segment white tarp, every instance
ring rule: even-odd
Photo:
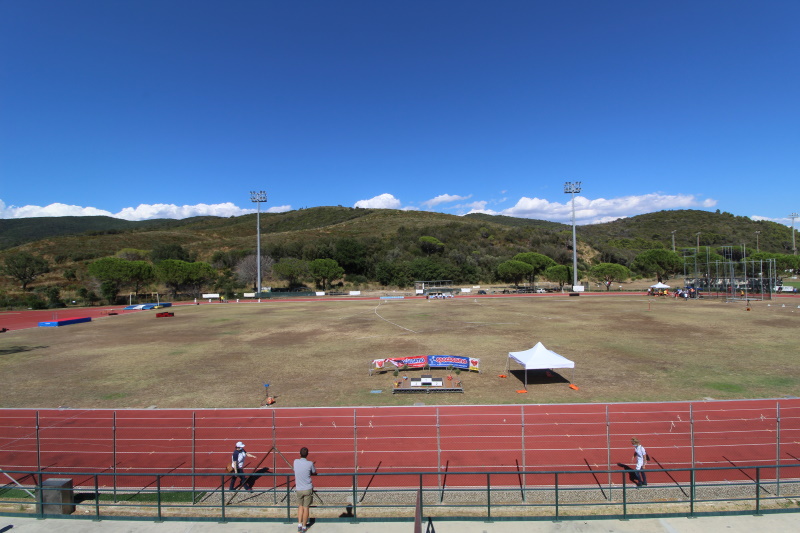
[[[665,284],[661,282],[659,282],[655,284],[650,286],[651,288],[662,289],[670,288],[670,286]]]
[[[535,346],[528,350],[519,352],[509,352],[509,358],[508,362],[510,367],[510,361],[514,360],[525,368],[525,386],[527,390],[527,370],[532,369],[540,369],[575,368],[574,362],[548,349],[539,341]]]

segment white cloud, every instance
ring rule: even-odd
[[[142,220],[162,218],[177,219],[181,219],[199,216],[214,216],[227,217],[240,215],[254,211],[251,209],[245,210],[238,207],[230,202],[219,204],[203,204],[178,206],[173,204],[141,204],[135,208],[125,208],[111,216],[128,220]]]
[[[621,218],[670,209],[708,208],[716,205],[716,200],[710,199],[702,200],[693,195],[666,195],[658,193],[652,193],[647,195],[631,196],[609,199],[600,198],[591,200],[582,196],[575,196],[575,215],[577,224],[589,224],[607,222]],[[571,221],[572,213],[571,197],[565,203],[553,202],[544,199],[521,197],[513,207],[500,211],[486,210],[485,205],[473,208],[469,213],[497,214],[521,218],[528,218],[562,222],[566,223]]]
[[[401,202],[391,194],[385,193],[366,200],[360,200],[355,203],[354,207],[362,208],[383,209],[400,209],[401,205]]]
[[[77,216],[115,216],[107,211],[91,207],[86,207],[56,203],[45,206],[28,205],[19,207],[12,205],[8,206],[0,199],[0,218],[4,218],[8,219],[17,218],[46,217]]]
[[[793,223],[791,218],[789,217],[774,218],[757,215],[752,215],[748,218],[755,221],[769,221],[773,222],[791,227]]]
[[[116,213],[92,207],[87,207],[55,203],[45,206],[28,205],[23,207],[7,206],[0,199],[0,218],[58,217],[63,216],[106,216],[133,221],[161,218],[180,219],[198,216],[217,216],[222,217],[239,216],[256,212],[256,209],[243,209],[229,202],[217,204],[202,204],[178,206],[173,204],[141,204],[136,207],[125,208]],[[290,205],[269,207],[265,212],[278,213],[292,210]]]
[[[422,202],[422,205],[431,208],[437,205],[444,203],[449,203],[457,201],[461,201],[469,199],[472,195],[464,196],[444,194],[435,197],[435,198]]]

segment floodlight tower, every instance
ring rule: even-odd
[[[262,190],[263,191],[250,191],[250,197],[251,201],[257,204],[257,286],[256,288],[257,298],[260,298],[262,282],[261,261],[261,251],[260,228],[260,203],[268,201],[266,192]]]
[[[759,252],[759,233],[760,235],[761,231],[755,231],[756,239],[756,244],[757,252]]]
[[[672,241],[672,251],[674,252],[676,251],[675,238],[675,234],[677,230],[673,230],[671,231]]]
[[[794,256],[795,255],[797,255],[797,250],[795,242],[795,232],[794,225],[795,219],[799,217],[798,213],[794,212],[789,215],[789,216],[792,220],[792,240],[793,244],[792,248]]]
[[[697,239],[697,253],[699,253],[700,243],[700,236],[702,232],[698,232],[696,233]]]
[[[573,251],[573,291],[575,286],[577,286],[577,247],[576,236],[575,213],[575,194],[581,192],[581,182],[566,182],[564,186],[564,193],[572,195],[572,229]]]

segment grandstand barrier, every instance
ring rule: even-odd
[[[619,519],[663,517],[689,517],[800,512],[800,508],[793,503],[800,495],[800,466],[794,468],[792,479],[782,482],[783,495],[777,496],[776,465],[740,465],[708,469],[651,469],[648,473],[668,481],[636,489],[628,469],[593,471],[594,476],[612,475],[614,483],[610,489],[598,483],[575,483],[586,476],[586,471],[478,471],[453,473],[443,470],[432,472],[319,472],[315,482],[315,521],[322,523],[400,520],[415,521],[480,520],[556,520]],[[75,498],[62,504],[76,509],[73,518],[98,520],[126,518],[164,520],[291,522],[297,503],[292,474],[279,474],[252,467],[244,469],[250,474],[253,491],[228,490],[229,473],[187,475],[167,472],[132,472],[118,475],[109,472],[5,471],[10,477],[20,480],[17,485],[6,484],[0,492],[0,516],[62,517],[62,508],[39,505],[32,495],[47,489],[53,479],[71,483]],[[537,484],[528,487],[520,481],[525,476],[542,478]],[[705,478],[730,479],[746,474],[737,481],[699,481]],[[449,478],[468,477],[471,483],[449,482]]]

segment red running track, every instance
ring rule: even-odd
[[[508,476],[493,475],[493,484],[519,484],[518,471],[579,470],[564,483],[593,484],[597,470],[621,470],[632,462],[631,436],[639,436],[651,456],[651,468],[730,467],[781,465],[781,478],[800,478],[800,399],[623,404],[573,404],[506,406],[445,406],[184,410],[0,410],[0,467],[4,470],[38,470],[91,473],[222,473],[237,439],[246,442],[248,451],[258,456],[247,468],[266,467],[276,473],[291,473],[290,463],[301,446],[308,446],[320,470],[327,473],[360,472],[359,484],[375,487],[418,484],[417,476],[369,476],[373,473],[441,472],[449,486],[473,486],[485,483],[484,475],[463,472],[506,471]],[[754,469],[698,472],[697,482],[753,479]],[[689,482],[687,472],[651,473],[650,483]],[[529,475],[525,484],[552,484],[552,476]],[[323,487],[349,484],[349,478],[320,478]],[[190,478],[170,478],[175,486],[191,486]],[[764,479],[774,477],[774,470],[765,470]]]

